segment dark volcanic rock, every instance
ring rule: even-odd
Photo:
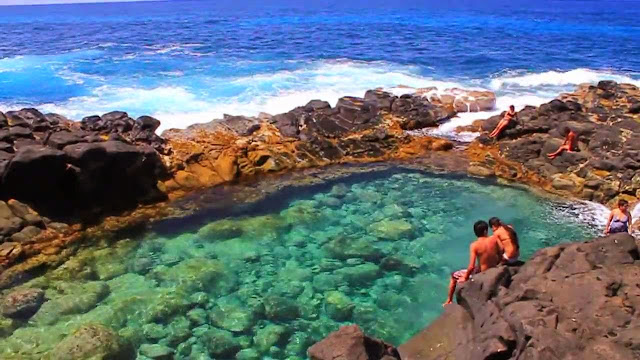
[[[404,95],[392,102],[391,109],[392,114],[399,116],[406,120],[401,123],[401,128],[408,130],[418,129],[422,128],[435,126],[448,119],[454,114],[446,112],[443,108],[431,104],[426,97],[408,95]]]
[[[45,300],[45,294],[43,290],[39,289],[33,289],[29,289],[17,290],[10,293],[6,296],[2,302],[2,314],[10,318],[26,320],[36,313]]]
[[[403,359],[444,360],[443,354],[460,354],[454,359],[543,359],[547,360],[574,359],[634,359],[640,357],[640,337],[637,332],[640,327],[637,311],[640,307],[640,256],[635,239],[627,234],[618,234],[585,243],[565,244],[540,250],[522,266],[494,268],[475,276],[473,280],[462,285],[457,293],[457,299],[468,315],[464,315],[458,307],[447,311],[428,328],[400,348]],[[426,353],[423,349],[438,340],[438,350]],[[447,341],[451,329],[460,329],[455,338]]]
[[[330,334],[323,340],[315,344],[308,349],[308,355],[311,360],[386,360],[400,359],[398,352],[394,347],[380,340],[366,336],[357,325],[351,325],[347,326],[343,326],[337,331]]]
[[[537,108],[529,106],[518,112],[517,120],[512,122],[497,140],[488,137],[486,133],[480,135],[476,142],[483,145],[498,144],[500,156],[516,164],[524,164],[527,171],[517,174],[518,179],[538,185],[545,182],[552,185],[556,189],[587,199],[607,203],[619,195],[620,181],[622,181],[625,194],[639,198],[640,194],[636,189],[628,187],[630,180],[633,176],[632,172],[640,168],[640,117],[626,110],[631,106],[640,103],[640,89],[633,85],[607,81],[595,86],[581,85],[574,93],[562,94],[559,98]],[[572,152],[564,152],[554,159],[549,159],[546,155],[555,151],[562,145],[567,127],[578,135]],[[582,183],[586,181],[588,176],[598,176],[607,184],[606,188],[614,189],[599,192],[583,191]],[[502,115],[492,117],[484,121],[480,126],[483,132],[491,132],[500,120]],[[498,165],[489,158],[479,155],[476,161],[490,167]],[[499,169],[493,169],[498,176],[511,177]],[[568,185],[557,187],[562,183]],[[556,175],[563,175],[559,179]]]

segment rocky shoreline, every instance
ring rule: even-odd
[[[122,111],[88,117],[76,122],[29,108],[0,115],[0,289],[8,288],[67,260],[79,247],[92,241],[112,241],[122,232],[143,228],[155,219],[182,217],[199,211],[220,199],[215,190],[226,184],[254,184],[260,180],[263,187],[239,195],[239,201],[251,201],[266,195],[264,189],[274,192],[289,184],[309,182],[324,173],[321,168],[335,164],[349,164],[403,162],[408,166],[466,173],[475,176],[493,176],[567,196],[609,204],[621,197],[635,202],[640,195],[640,134],[640,90],[631,85],[602,82],[596,86],[582,85],[576,91],[537,108],[528,107],[518,113],[519,120],[495,142],[483,134],[465,150],[454,149],[454,143],[444,139],[410,136],[405,131],[436,126],[461,111],[477,111],[495,106],[495,95],[462,91],[459,98],[434,97],[430,89],[399,97],[380,90],[369,90],[363,98],[343,97],[334,108],[319,99],[284,114],[253,117],[227,116],[221,120],[155,135],[160,121],[146,116],[134,120]],[[484,314],[470,308],[448,311],[428,329],[445,329],[463,321],[473,335],[464,345],[486,349],[486,353],[469,355],[469,359],[511,358],[515,354],[527,354],[526,359],[544,358],[547,334],[539,339],[534,350],[524,352],[532,337],[494,317],[509,304],[498,303],[496,313]],[[563,154],[551,162],[544,157],[561,143],[560,129],[568,124],[579,133],[579,152]],[[471,327],[464,314],[497,323],[501,331],[511,330],[508,340],[500,333],[497,343],[493,333]],[[518,277],[515,269],[503,269],[499,278],[489,285],[495,290]],[[501,117],[493,117],[462,130],[491,131]],[[111,336],[107,329],[82,329],[82,336]],[[610,269],[614,264],[600,258],[590,262],[591,269]],[[623,263],[637,270],[637,250],[630,247],[626,250],[633,261]],[[418,359],[443,359],[453,353],[434,353]],[[627,342],[622,344],[637,356],[637,344]],[[536,280],[545,271],[535,268],[530,278]],[[628,354],[614,346],[602,345],[621,354]],[[464,286],[457,297],[464,302],[465,292]],[[473,294],[489,299],[497,294]],[[518,273],[528,273],[528,262]],[[38,300],[38,294],[22,295]],[[575,349],[581,349],[581,340],[575,343]]]
[[[333,108],[319,99],[286,113],[273,116],[263,114],[256,118],[233,116],[203,124],[196,124],[184,130],[167,130],[159,137],[155,133],[160,121],[147,116],[133,119],[123,112],[113,112],[100,116],[90,116],[77,123],[56,114],[42,114],[34,108],[0,114],[0,201],[20,201],[29,205],[26,211],[42,218],[35,228],[19,214],[5,212],[0,220],[0,288],[11,286],[32,271],[58,264],[89,238],[112,237],[113,231],[136,227],[148,221],[182,213],[172,202],[203,190],[224,184],[252,181],[267,175],[321,167],[333,164],[364,163],[412,159],[453,148],[453,143],[443,139],[407,136],[404,130],[436,125],[455,114],[454,98],[438,100],[437,106],[421,95],[394,96],[379,90],[370,90],[362,98],[344,97]],[[494,106],[490,97],[481,106]],[[475,101],[467,96],[465,101]]]
[[[602,81],[596,85],[582,84],[575,92],[561,95],[557,99],[538,107],[527,107],[518,113],[518,120],[506,129],[497,141],[488,137],[485,132],[490,132],[500,120],[500,115],[476,123],[471,129],[484,132],[467,150],[471,162],[469,173],[479,176],[496,176],[509,180],[539,187],[547,191],[610,205],[621,197],[635,203],[640,196],[640,96],[640,90],[634,85],[617,83],[610,81]],[[546,154],[555,151],[563,141],[562,129],[568,125],[578,136],[576,152],[562,154],[553,160],[547,159]]]

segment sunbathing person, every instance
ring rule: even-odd
[[[605,231],[605,235],[616,233],[626,232],[630,232],[632,221],[631,215],[628,210],[628,201],[621,199],[618,202],[618,208],[611,211],[607,223]]]
[[[573,152],[577,135],[575,132],[568,127],[563,128],[563,134],[565,137],[563,144],[559,147],[557,151],[552,153],[547,154],[548,159],[554,159],[558,156],[564,151]]]
[[[519,244],[518,235],[511,225],[505,225],[498,217],[493,217],[489,220],[489,224],[491,227],[493,232],[493,236],[497,237],[503,250],[502,257],[502,263],[512,265],[518,262],[519,256]]]
[[[517,113],[516,113],[514,105],[510,105],[509,109],[505,114],[496,127],[490,134],[489,136],[491,137],[495,137],[499,136],[502,131],[510,124],[511,120],[515,118],[517,121]]]
[[[478,238],[470,246],[470,258],[468,268],[452,273],[449,288],[447,301],[442,305],[444,306],[452,303],[453,297],[457,284],[468,280],[472,275],[486,270],[490,268],[495,267],[500,263],[500,255],[502,251],[499,241],[495,236],[488,237],[488,224],[484,221],[477,221],[474,225],[474,232]],[[476,267],[476,260],[478,264]]]

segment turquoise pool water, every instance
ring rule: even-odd
[[[579,222],[582,206],[538,197],[524,190],[471,179],[403,171],[388,171],[335,183],[290,195],[274,196],[246,211],[244,215],[226,218],[212,217],[202,224],[161,226],[142,238],[122,240],[107,247],[86,249],[58,268],[24,285],[45,289],[48,300],[28,323],[20,324],[0,317],[0,358],[38,359],[81,324],[99,323],[110,327],[138,347],[144,344],[160,344],[174,350],[178,359],[304,359],[307,347],[343,324],[357,323],[368,333],[396,344],[405,341],[441,313],[450,271],[467,266],[469,242],[474,239],[472,225],[476,220],[497,216],[514,225],[519,232],[524,256],[528,257],[539,248],[566,241],[587,239],[599,230]]]

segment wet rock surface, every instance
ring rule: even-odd
[[[6,114],[7,122],[0,122],[0,136],[2,143],[0,147],[0,199],[15,199],[28,203],[40,213],[56,218],[81,217],[92,217],[110,211],[121,211],[132,208],[141,203],[156,201],[165,197],[157,188],[156,184],[163,174],[164,166],[159,155],[165,152],[164,141],[153,133],[160,122],[146,116],[133,121],[125,112],[115,112],[86,118],[78,124],[56,114],[43,114],[35,109],[23,109],[19,111],[11,111]]]
[[[136,358],[135,352],[132,346],[110,329],[101,325],[85,325],[64,339],[50,352],[44,355],[43,359],[52,360],[83,360],[87,359],[106,360],[131,360]]]
[[[573,93],[563,94],[557,99],[537,107],[527,106],[518,113],[518,118],[495,141],[486,135],[494,129],[503,115],[495,116],[479,123],[479,128],[483,133],[469,149],[473,163],[472,170],[477,176],[495,175],[512,180],[537,185],[554,192],[560,192],[588,200],[607,203],[618,198],[637,199],[640,195],[640,182],[634,179],[640,166],[640,115],[634,110],[640,102],[640,89],[630,84],[620,84],[610,81],[603,81],[595,85],[583,84]],[[574,152],[564,152],[555,159],[548,159],[546,155],[556,150],[563,142],[563,131],[568,126],[578,135]]]
[[[400,359],[398,352],[394,347],[380,340],[368,337],[362,331],[357,325],[342,326],[339,330],[330,334],[323,340],[310,347],[308,351],[308,355],[311,360],[387,360]]]
[[[640,357],[640,319],[636,316],[640,303],[640,256],[635,239],[627,234],[617,234],[583,243],[561,245],[540,250],[522,266],[495,268],[477,275],[457,291],[457,305],[452,305],[431,325],[399,348],[402,359],[418,360],[457,359],[635,359]]]
[[[386,92],[374,90],[366,93],[364,98],[343,97],[333,109],[326,101],[314,100],[287,113],[272,116],[267,114],[251,117],[225,115],[223,119],[204,124],[196,124],[184,130],[169,130],[160,137],[155,132],[160,122],[146,115],[133,120],[127,113],[118,111],[86,117],[76,123],[56,114],[43,114],[33,108],[2,113],[0,124],[0,199],[24,202],[34,209],[25,215],[8,215],[0,212],[0,270],[45,252],[47,256],[61,254],[72,243],[83,241],[82,226],[97,224],[109,231],[132,226],[130,219],[102,226],[106,216],[125,212],[149,204],[162,204],[166,199],[175,200],[193,192],[225,183],[251,179],[259,175],[347,162],[366,162],[413,157],[433,151],[450,150],[453,146],[448,141],[429,138],[412,138],[404,133],[403,128],[431,126],[454,113],[442,109],[421,96],[405,96],[401,99]],[[0,274],[0,288],[16,281],[22,274]],[[27,266],[30,270],[48,261],[41,259]],[[146,216],[155,216],[152,209]]]
[[[43,290],[39,289],[25,289],[21,290],[17,290],[7,295],[1,304],[2,315],[10,318],[21,319],[27,319],[34,315],[38,311],[45,300],[45,294]]]

